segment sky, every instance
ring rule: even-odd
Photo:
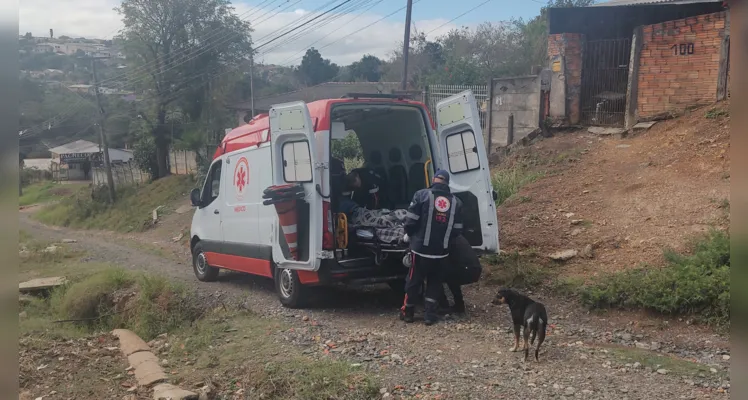
[[[376,21],[406,5],[406,0],[366,0],[361,8],[341,11],[336,20],[309,33],[298,39],[274,48],[275,42],[260,49],[257,61],[268,64],[297,65],[308,47],[316,47],[323,57],[345,66],[367,54],[386,59],[402,41],[406,15],[404,9],[381,21]],[[30,32],[35,36],[48,36],[50,28],[54,29],[55,37],[63,36],[111,39],[122,26],[121,18],[113,9],[120,3],[115,0],[24,0],[19,3],[19,34]],[[431,39],[462,26],[473,27],[483,22],[495,22],[518,18],[529,19],[538,14],[545,0],[466,0],[457,2],[449,0],[414,0],[411,31],[426,32]],[[337,1],[321,0],[234,0],[233,4],[240,18],[250,21],[253,27],[252,37],[256,47],[267,41],[296,21],[332,7]],[[477,6],[480,7],[454,20],[450,21]]]

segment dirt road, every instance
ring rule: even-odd
[[[87,261],[111,263],[129,269],[161,274],[233,303],[243,302],[260,315],[283,319],[294,328],[284,334],[284,338],[305,353],[320,352],[361,366],[381,378],[383,397],[481,399],[585,398],[596,399],[680,399],[729,398],[729,339],[702,328],[675,321],[663,321],[643,315],[618,312],[591,314],[577,307],[574,301],[535,291],[531,296],[547,304],[551,322],[555,327],[545,343],[540,363],[521,361],[519,353],[508,352],[512,340],[507,310],[487,305],[496,288],[478,286],[467,288],[466,297],[471,307],[466,319],[451,319],[429,328],[421,324],[406,325],[396,319],[397,298],[387,288],[334,288],[320,292],[317,306],[309,310],[288,310],[279,306],[271,281],[223,271],[218,282],[201,284],[194,278],[187,252],[165,238],[161,245],[167,243],[175,257],[155,253],[137,237],[97,231],[78,231],[44,226],[30,219],[27,212],[20,212],[20,228],[39,240],[56,241],[66,238],[78,239],[71,246],[85,251]]]

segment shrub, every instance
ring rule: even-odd
[[[671,315],[697,315],[706,322],[719,325],[729,324],[730,308],[730,250],[729,235],[722,232],[714,231],[695,244],[691,255],[683,255],[668,251],[665,255],[668,264],[661,268],[640,268],[615,274],[607,277],[595,284],[583,287],[580,292],[582,302],[593,308],[611,307],[634,308],[641,308]]]
[[[152,136],[142,136],[135,144],[133,148],[133,158],[138,168],[149,173],[151,180],[158,176],[158,165],[157,148],[155,140]]]

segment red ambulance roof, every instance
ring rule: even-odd
[[[223,154],[241,149],[260,145],[262,143],[270,141],[269,124],[269,118],[268,114],[260,114],[247,123],[232,130],[226,134],[214,155],[214,159]],[[410,100],[371,98],[339,98],[337,99],[325,99],[312,102],[307,104],[311,119],[314,123],[314,131],[322,131],[329,130],[331,125],[330,116],[332,105],[343,103],[385,103],[408,104],[423,107],[426,111],[433,129],[434,124],[430,114],[424,103]]]

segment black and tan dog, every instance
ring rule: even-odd
[[[501,288],[492,302],[494,305],[505,304],[509,306],[514,327],[515,344],[509,351],[516,352],[519,346],[520,328],[524,327],[523,337],[524,335],[524,360],[527,360],[529,351],[528,340],[531,334],[530,344],[534,344],[535,338],[537,333],[538,341],[535,351],[535,358],[538,362],[539,349],[545,338],[548,321],[546,310],[543,304],[534,301],[528,297],[512,289],[507,289]]]

